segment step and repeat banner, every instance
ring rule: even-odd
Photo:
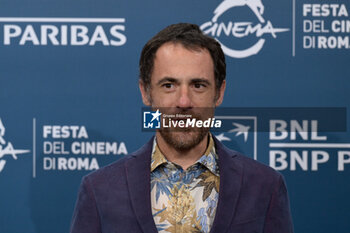
[[[151,138],[154,133],[143,130],[142,110],[143,106],[138,88],[138,61],[142,47],[156,32],[173,23],[186,22],[198,24],[204,32],[220,42],[225,53],[227,64],[227,86],[223,104],[226,114],[217,117],[229,121],[232,127],[222,132],[213,132],[225,145],[276,169],[284,175],[288,186],[295,233],[348,233],[350,228],[350,139],[347,113],[350,106],[350,2],[346,0],[179,0],[175,1],[159,0],[142,1],[138,0],[88,0],[80,1],[54,0],[50,1],[0,0],[0,233],[59,233],[68,232],[80,182],[83,176],[119,159],[136,150]]]

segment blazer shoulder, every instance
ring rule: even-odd
[[[269,166],[266,165],[258,161],[248,157],[247,156],[237,152],[237,160],[244,164],[245,170],[247,172],[255,173],[267,176],[278,177],[282,176],[281,175],[279,172]]]
[[[222,145],[227,154],[229,154],[232,159],[231,162],[243,168],[244,172],[244,176],[248,179],[252,179],[258,182],[267,183],[274,183],[279,182],[283,178],[282,174],[270,167],[258,161],[248,157],[245,155],[239,152],[230,149]]]
[[[82,182],[87,181],[93,185],[93,186],[108,182],[115,179],[117,177],[121,178],[125,176],[124,173],[124,163],[132,157],[128,155],[110,164],[100,168],[99,169],[88,174],[83,177]]]
[[[281,174],[272,168],[260,162],[248,157],[237,151],[231,149],[227,147],[222,143],[214,136],[213,137],[217,152],[219,155],[219,160],[223,159],[222,163],[232,163],[236,166],[242,167],[243,168],[245,173],[251,174],[262,175],[270,177],[279,177],[282,175]]]
[[[99,169],[95,171],[90,173],[83,177],[84,180],[88,180],[91,182],[95,183],[102,182],[115,179],[117,177],[121,178],[125,177],[125,165],[130,161],[135,160],[136,163],[137,158],[139,158],[145,156],[150,153],[150,149],[152,145],[153,137],[151,140],[136,151],[123,157],[116,161]]]

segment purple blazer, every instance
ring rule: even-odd
[[[83,178],[71,224],[71,233],[157,233],[151,210],[150,183],[150,167],[153,138],[137,151],[115,162],[88,175]],[[271,168],[255,161],[227,148],[214,137],[216,148],[219,158],[220,184],[218,206],[211,233],[292,233],[293,229],[287,192],[283,176]]]

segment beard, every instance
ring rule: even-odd
[[[199,144],[208,134],[209,132],[209,128],[205,128],[203,127],[199,129],[188,129],[178,130],[180,129],[175,130],[170,128],[163,128],[159,130],[160,135],[162,136],[166,143],[170,145],[174,148],[179,151],[187,151],[193,148]]]
[[[166,128],[162,127],[162,128],[158,130],[160,134],[167,144],[179,151],[188,151],[195,147],[209,134],[210,128],[208,127],[198,127],[200,128],[195,127],[181,128],[177,127],[173,128],[173,127]],[[208,108],[204,110],[201,108],[200,112],[188,111],[181,111],[171,112],[170,114],[176,115],[177,114],[190,115],[197,120],[206,120],[214,115],[212,108]],[[180,120],[175,118],[174,120]],[[163,110],[163,112],[168,112]],[[187,120],[182,118],[181,118],[183,120]]]

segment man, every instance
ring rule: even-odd
[[[71,226],[71,233],[143,232],[145,233],[170,232],[254,233],[258,232],[271,233],[293,233],[288,197],[284,181],[281,175],[268,167],[226,148],[209,132],[209,128],[194,128],[170,129],[164,128],[157,130],[156,136],[140,149],[118,161],[83,178]],[[198,120],[203,120],[214,115],[212,110],[222,103],[226,84],[225,79],[226,71],[225,58],[220,46],[215,40],[202,34],[198,26],[191,24],[175,24],[164,29],[149,41],[143,49],[140,60],[140,89],[144,104],[156,108],[163,109],[168,115],[187,114]]]

